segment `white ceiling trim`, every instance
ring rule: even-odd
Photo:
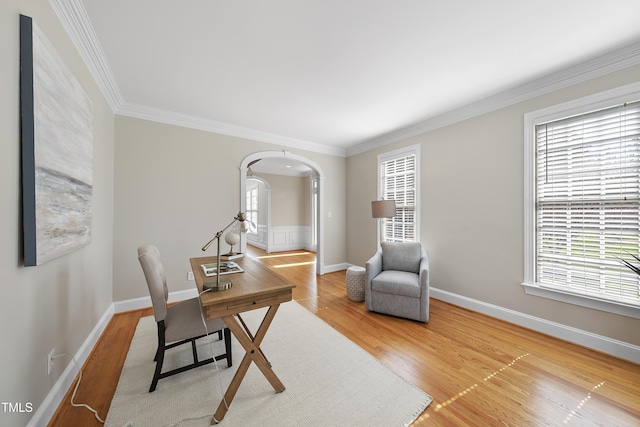
[[[111,109],[115,112],[118,107],[124,103],[124,99],[94,31],[92,25],[80,0],[49,0],[50,4],[86,65]]]
[[[85,63],[113,112],[117,114],[185,127],[270,143],[277,145],[300,149],[342,157],[346,155],[345,149],[279,135],[217,121],[200,118],[180,113],[127,103],[122,94],[83,5],[80,0],[48,0]]]
[[[292,138],[213,120],[200,118],[185,114],[139,105],[127,103],[119,107],[115,112],[120,115],[163,123],[205,131],[270,143],[275,145],[301,149],[319,153],[342,157],[346,156],[345,149]]]
[[[363,142],[351,147],[347,148],[347,156],[358,154],[449,125],[552,92],[631,66],[640,64],[640,42],[635,43],[544,77],[502,92],[440,115],[436,116],[398,130]]]
[[[369,139],[349,148],[344,149],[269,133],[226,123],[191,116],[185,114],[138,105],[128,104],[124,99],[84,8],[80,0],[48,0],[54,10],[114,113],[132,117],[260,141],[315,152],[343,157],[357,154],[377,148],[511,105],[529,99],[561,89],[629,66],[640,64],[640,41],[596,58],[459,108],[375,138]]]

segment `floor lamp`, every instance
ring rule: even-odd
[[[380,200],[376,201],[371,201],[372,217],[378,219],[378,231],[380,232],[379,236],[382,236],[381,229],[381,218],[391,218],[395,217],[396,213],[396,205],[395,200]]]

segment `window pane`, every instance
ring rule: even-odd
[[[381,190],[380,198],[387,200],[396,200],[396,217],[382,220],[382,241],[392,241],[396,242],[416,240],[415,229],[416,183],[416,154],[411,154],[381,162],[380,166]]]
[[[632,259],[631,254],[638,255],[640,248],[640,101],[540,125],[536,127],[537,158],[536,167],[537,180],[536,209],[536,280],[540,285],[612,300],[640,304],[640,277],[622,265],[620,259]]]

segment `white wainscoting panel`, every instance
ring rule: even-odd
[[[291,226],[281,226],[271,227],[271,252],[287,251],[304,249],[309,251],[311,244],[310,227],[305,225],[295,225]]]

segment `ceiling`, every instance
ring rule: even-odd
[[[116,100],[116,113],[176,122],[266,141],[348,156],[349,151],[382,141],[460,108],[572,68],[574,76],[586,74],[576,67],[614,51],[640,47],[640,0],[543,0],[523,2],[508,0],[453,0],[441,1],[409,0],[226,0],[65,0],[77,4],[85,23],[85,39],[94,39],[94,58]],[[51,0],[52,4],[63,4],[63,0]]]

